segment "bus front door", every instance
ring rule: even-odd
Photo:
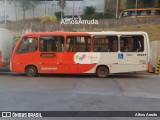
[[[40,53],[40,57],[39,68],[40,73],[59,73],[61,67],[60,67],[59,63],[60,53],[56,52],[51,52],[53,53]]]

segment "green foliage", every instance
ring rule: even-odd
[[[60,7],[60,8],[64,10],[64,9],[66,5],[66,0],[59,0],[58,4]]]
[[[85,11],[85,15],[91,15],[95,13],[95,8],[92,6],[86,6]]]
[[[32,4],[31,0],[21,0],[19,1],[21,8],[22,6],[22,10],[27,10],[31,8]]]
[[[21,36],[19,35],[15,35],[13,38],[13,49],[19,40],[20,40]]]
[[[45,15],[41,17],[41,22],[40,23],[53,22],[53,23],[58,21],[57,17],[55,16],[54,16]]]
[[[55,12],[55,16],[59,19],[61,18],[61,12],[59,11],[60,12]]]
[[[40,2],[40,0],[19,0],[19,3],[23,11],[23,19],[25,19],[25,14],[26,10],[33,9],[34,9],[38,2]]]

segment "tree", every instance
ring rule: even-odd
[[[31,0],[31,7],[33,15],[33,20],[34,18],[36,5],[39,4],[37,3],[41,1],[39,0]]]
[[[33,18],[34,16],[34,10],[38,2],[40,2],[40,0],[19,0],[19,2],[23,12],[23,19],[25,20],[26,11],[30,9],[32,9],[33,13]]]
[[[15,14],[16,20],[18,19],[17,10],[18,0],[7,0],[7,2],[11,3],[11,1],[14,5],[15,10]],[[1,1],[5,2],[4,1],[4,0],[0,0]]]
[[[106,13],[107,9],[107,0],[105,0],[104,8],[103,15],[103,17]]]
[[[58,5],[60,6],[61,10],[61,19],[64,17],[62,16],[64,13],[64,9],[66,5],[66,0],[59,0]]]
[[[91,6],[86,6],[85,11],[85,15],[91,15],[95,13],[95,7]]]
[[[15,10],[14,8],[15,12],[15,15],[17,21],[18,19],[17,8],[18,4],[18,0],[10,0],[14,5]]]

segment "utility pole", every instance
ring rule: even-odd
[[[75,14],[75,0],[73,0],[73,17]]]
[[[7,23],[6,16],[6,0],[5,1],[4,5],[5,3],[4,7],[5,5],[4,15],[4,19],[5,25],[6,27],[6,21]]]
[[[47,12],[46,7],[46,0],[45,1],[45,16]]]
[[[55,0],[53,0],[53,4],[51,5],[54,5],[54,9],[53,7],[54,11],[54,16],[56,12],[56,4]]]
[[[138,1],[136,0],[135,7],[137,10],[138,6]],[[135,18],[137,18],[137,11],[136,9]]]
[[[137,0],[136,0],[135,7],[137,10],[138,4]]]
[[[119,0],[117,0],[116,5],[116,18],[118,18],[119,8]]]

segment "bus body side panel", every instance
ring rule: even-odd
[[[16,51],[18,48],[20,44],[23,39],[23,37],[21,38],[20,39],[16,45],[13,51],[10,63],[10,68],[12,72],[25,72],[25,67],[28,65],[36,65],[34,66],[38,67],[39,57],[39,52],[38,50],[34,52],[18,53]],[[34,36],[32,37],[36,37],[38,36]]]
[[[100,65],[105,65],[109,67],[109,72],[112,73],[132,72],[137,71],[143,71],[147,70],[148,62],[148,45],[147,40],[148,42],[148,38],[145,34],[144,37],[144,51],[142,52],[119,52],[121,51],[115,52],[65,52],[53,52],[51,53],[55,55],[53,58],[44,58],[40,55],[44,53],[41,53],[38,49],[36,52],[32,52],[20,54],[21,53],[16,53],[16,50],[20,42],[17,45],[14,50],[12,57],[11,63],[12,71],[17,72],[24,72],[26,66],[29,65],[34,65],[38,68],[38,72],[41,73],[64,73],[68,74],[77,73],[94,73],[96,72],[96,68]],[[51,54],[49,53],[45,53],[46,54]]]
[[[62,56],[62,59],[60,63],[61,63],[62,67],[61,73],[84,73],[90,70],[96,65],[95,63],[91,63],[90,59],[89,61],[90,57],[90,53],[86,53],[76,52],[78,53],[72,52],[64,52]]]
[[[85,73],[89,71],[94,68],[99,61],[100,59],[100,53],[86,52],[82,53],[84,52],[77,52],[74,56],[74,60],[76,64],[77,62],[78,66],[78,73]]]
[[[13,57],[14,55],[14,58],[12,60],[12,65],[11,63],[12,67],[12,71],[15,72],[25,72],[25,67],[28,65],[35,65],[37,68],[38,64],[38,58],[39,60],[38,56],[38,52],[34,52],[30,53],[24,53],[22,54],[18,53],[14,53]]]
[[[57,72],[58,74],[59,67],[60,69],[59,62],[58,58],[60,58],[60,53],[56,52],[49,52],[47,53],[39,52],[37,56],[38,60],[37,59],[38,69],[39,73],[48,73]],[[53,55],[53,57],[41,57],[43,56],[47,56],[48,55]]]
[[[148,38],[147,34],[144,34],[144,51],[142,52],[119,52],[121,51],[115,52],[110,52],[112,53],[106,52],[101,52],[100,54],[100,58],[96,66],[92,69],[86,72],[87,73],[94,73],[96,72],[96,68],[100,65],[103,65],[108,66],[110,74],[111,73],[121,73],[128,72],[143,71],[147,71],[148,69],[148,65],[149,47]]]
[[[6,29],[0,29],[0,66],[2,66],[9,65],[10,59],[12,52],[12,43],[13,37],[12,32]]]
[[[75,52],[65,52],[61,53],[60,63],[61,67],[61,71],[59,72],[64,73],[77,73],[77,68],[78,70],[77,66],[76,62],[75,64],[73,57],[74,59]]]

